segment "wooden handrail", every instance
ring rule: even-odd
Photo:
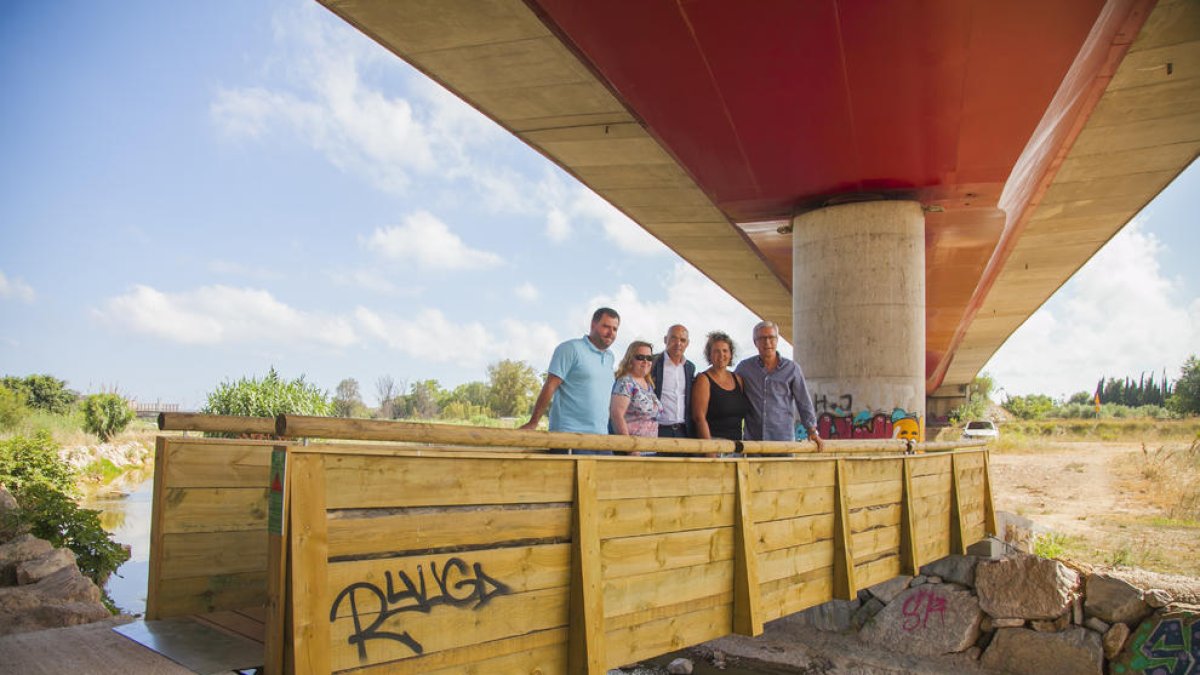
[[[558,448],[626,452],[687,453],[725,453],[743,452],[749,455],[792,454],[817,453],[816,444],[809,441],[789,443],[783,442],[742,441],[660,438],[519,430],[396,421],[287,415],[279,415],[275,421],[275,434],[282,438],[322,438],[367,441],[399,441],[519,449],[532,448],[549,449]],[[864,440],[826,441],[826,452],[845,453],[885,452],[902,453],[910,447],[907,442],[897,439],[871,439]],[[948,450],[961,447],[984,446],[983,441],[914,443],[913,450]]]
[[[194,431],[216,433],[250,434],[275,435],[275,419],[268,417],[231,416],[212,415],[197,413],[164,413],[158,415],[158,429],[166,431]]]

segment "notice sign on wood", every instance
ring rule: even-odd
[[[286,451],[276,449],[271,453],[270,478],[268,496],[268,519],[267,528],[269,534],[283,535],[283,490],[286,461]]]

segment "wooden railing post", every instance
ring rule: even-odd
[[[734,576],[733,629],[735,633],[756,637],[763,632],[763,617],[759,579],[759,571],[754,522],[751,511],[752,497],[749,462],[745,459],[735,463],[736,477],[736,489],[734,525]]]
[[[912,471],[910,457],[903,457],[902,462],[903,479],[901,509],[901,540],[900,545],[901,573],[915,576],[918,572],[920,563],[917,550],[918,542],[914,509],[914,498],[912,484]]]
[[[292,517],[290,524],[291,565],[292,648],[294,652],[295,671],[299,673],[327,673],[331,671],[328,572],[328,526],[326,505],[325,456],[312,453],[291,453],[288,471],[292,494],[289,500]]]
[[[604,610],[600,546],[595,472],[596,460],[577,460],[576,470],[572,535],[568,649],[568,672],[574,675],[601,675],[606,672]]]
[[[150,545],[147,603],[145,618],[151,620],[160,618],[160,602],[159,593],[162,583],[162,558],[164,551],[164,518],[166,499],[166,485],[164,477],[167,467],[167,439],[159,435],[156,440],[155,451],[152,504]]]
[[[965,532],[961,488],[959,476],[958,452],[951,455],[951,485],[950,554],[965,554],[967,544]]]
[[[983,450],[984,464],[984,517],[985,535],[997,536],[1002,538],[1002,534],[998,530],[997,519],[993,499],[992,486],[990,472],[990,450]]]
[[[848,508],[848,488],[846,484],[844,463],[844,459],[836,459],[835,464],[835,501],[834,524],[833,597],[838,599],[853,600],[857,594]]]

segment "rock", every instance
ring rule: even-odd
[[[927,578],[923,575],[919,575],[914,577],[910,583],[910,587],[916,587],[927,583]]]
[[[1083,603],[1083,597],[1076,597],[1072,603],[1072,623],[1078,625],[1082,625],[1085,619]]]
[[[991,623],[993,629],[1023,627],[1025,623],[1025,619],[1015,618],[992,618]]]
[[[1173,602],[1200,604],[1200,578],[1157,573],[1134,568],[1109,569],[1104,573],[1108,576],[1125,580],[1135,587],[1143,590],[1152,589],[1163,589],[1171,596]]]
[[[971,587],[975,585],[975,568],[978,561],[978,557],[966,555],[951,555],[920,567],[920,574],[932,577],[938,577],[943,580]]]
[[[802,621],[822,631],[839,632],[847,630],[851,627],[854,612],[862,605],[856,599],[851,601],[835,599],[807,609],[801,613]]]
[[[0,635],[76,625],[106,618],[111,614],[100,602],[101,592],[92,581],[81,574],[77,567],[72,565],[61,569],[35,583],[5,588],[0,588]]]
[[[976,588],[982,610],[995,618],[1055,619],[1067,610],[1077,595],[1080,580],[1079,575],[1059,562],[1028,555],[1018,555],[997,561],[980,561],[976,567]]]
[[[1111,628],[1110,624],[1096,617],[1090,617],[1085,621],[1084,626],[1089,629],[1101,634],[1105,634]]]
[[[993,619],[985,614],[982,618],[980,626],[981,631],[985,632],[989,632],[994,631],[996,627],[993,622]]]
[[[1129,628],[1126,624],[1118,622],[1112,625],[1108,632],[1104,634],[1102,641],[1105,657],[1111,659],[1117,656],[1121,651],[1131,632]]]
[[[0,543],[6,542],[19,534],[19,527],[14,512],[18,510],[18,505],[15,499],[7,489],[0,483]]]
[[[1142,591],[1124,580],[1101,574],[1092,574],[1087,579],[1085,590],[1085,609],[1089,615],[1100,618],[1109,623],[1120,622],[1135,626],[1148,616],[1152,610],[1142,599]]]
[[[1073,627],[1065,631],[1056,633],[1042,633],[1022,628],[1009,628],[998,630],[991,644],[981,659],[981,663],[985,668],[1008,672],[1035,675],[1101,675],[1103,671],[1103,648],[1100,635],[1079,627]]]
[[[1162,666],[1162,672],[1194,672],[1187,669],[1196,667],[1196,648],[1200,642],[1200,608],[1194,611],[1165,612],[1145,619],[1133,632],[1126,642],[1125,649],[1110,661],[1110,673],[1150,673],[1152,666]]]
[[[693,663],[689,659],[683,658],[677,658],[668,663],[666,670],[669,675],[691,675],[693,672]]]
[[[926,579],[928,584],[940,584],[944,581],[941,577],[933,575],[927,575]]]
[[[0,546],[0,586],[11,586],[16,584],[16,566],[21,563],[41,557],[53,551],[53,546],[48,542],[28,534],[22,534]]]
[[[72,550],[64,548],[57,548],[40,557],[16,564],[16,581],[18,585],[35,583],[65,568],[76,568],[76,556]]]
[[[903,575],[881,583],[877,584],[869,589],[870,594],[875,598],[877,598],[884,604],[890,603],[893,599],[906,589],[913,578],[906,575]]]
[[[996,514],[998,530],[1004,542],[1016,550],[1023,553],[1033,553],[1033,530],[1035,526],[1032,520],[1009,512],[997,511]]]
[[[1149,589],[1143,595],[1143,600],[1149,607],[1157,609],[1167,606],[1172,600],[1170,593],[1162,589]]]
[[[966,547],[966,555],[973,556],[977,558],[995,560],[1004,557],[1010,550],[1010,546],[996,537],[989,536]]]
[[[884,608],[885,604],[878,598],[873,597],[861,605],[854,613],[851,620],[852,627],[856,630],[860,630],[873,618]]]
[[[936,655],[962,651],[973,645],[980,635],[980,625],[983,615],[979,608],[977,598],[968,591],[955,586],[944,585],[935,587],[923,586],[903,592],[884,608],[864,627],[858,636],[864,640],[903,653],[918,655]]]
[[[982,653],[982,649],[978,646],[973,645],[963,652],[966,656],[972,660],[978,660]]]
[[[1066,629],[1071,623],[1071,611],[1063,613],[1059,618],[1052,620],[1036,620],[1030,621],[1030,627],[1037,632],[1059,632]]]

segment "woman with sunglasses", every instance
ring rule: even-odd
[[[663,407],[655,394],[650,372],[652,367],[653,355],[651,343],[643,341],[634,341],[629,346],[615,374],[616,380],[613,387],[610,405],[610,417],[613,434],[657,437],[658,431],[657,418]]]

